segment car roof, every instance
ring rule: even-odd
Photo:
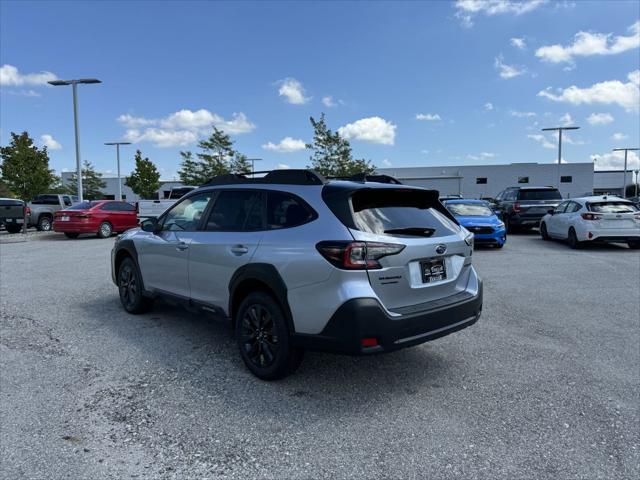
[[[453,199],[451,200],[447,200],[443,203],[448,204],[475,204],[488,205],[488,202],[484,200],[478,199]]]
[[[508,187],[507,189],[531,190],[558,190],[557,187],[549,186],[527,186],[519,187],[521,186],[517,186],[513,187]]]
[[[573,201],[585,203],[588,202],[596,202],[609,201],[624,202],[633,203],[627,199],[622,198],[617,196],[607,195],[601,195],[599,196],[592,196],[578,197],[564,200],[567,201]]]

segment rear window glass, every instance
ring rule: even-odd
[[[520,190],[519,195],[519,200],[558,200],[563,199],[559,191],[555,189],[528,189],[526,190]]]
[[[12,200],[8,199],[10,200],[0,200],[0,206],[23,206],[23,202],[20,200]]]
[[[481,204],[468,204],[452,203],[445,206],[452,214],[459,216],[490,216],[494,214],[492,210],[486,206]]]
[[[33,199],[31,203],[34,204],[57,205],[59,205],[59,199],[57,195],[39,195]]]
[[[593,212],[598,213],[626,213],[635,212],[639,209],[633,204],[629,202],[621,202],[609,201],[611,202],[606,202],[588,203],[588,209]]]
[[[352,198],[355,225],[358,230],[371,233],[398,236],[402,236],[405,229],[407,235],[414,235],[421,230],[427,230],[431,232],[428,236],[445,236],[459,232],[459,226],[443,214],[432,207],[432,200],[424,192],[407,190],[403,191],[393,190],[366,191],[355,192]]]
[[[84,210],[89,209],[97,205],[98,202],[89,201],[85,201],[77,204],[70,207],[66,208],[66,210]]]

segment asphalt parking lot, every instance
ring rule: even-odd
[[[162,304],[145,316],[130,316],[122,310],[109,274],[109,252],[114,239],[82,238],[74,241],[50,233],[21,243],[0,243],[0,414],[0,473],[3,478],[511,478],[561,479],[636,478],[640,475],[640,253],[619,246],[595,247],[575,251],[560,243],[543,241],[536,235],[512,235],[503,250],[476,250],[473,259],[486,284],[483,316],[477,325],[436,341],[388,355],[358,358],[309,353],[297,373],[281,382],[263,383],[243,367],[227,323]]]

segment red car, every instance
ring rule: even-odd
[[[83,233],[95,233],[101,238],[107,238],[114,232],[121,232],[138,226],[137,214],[133,205],[123,201],[98,200],[100,201],[85,201],[55,213],[53,224],[53,231],[62,232],[69,238],[76,238]]]

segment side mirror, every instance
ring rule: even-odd
[[[551,215],[554,215],[555,211],[554,209],[549,209],[547,213]]]
[[[145,219],[141,224],[141,228],[143,231],[152,233],[156,234],[160,232],[161,228],[161,226],[158,222],[156,218]]]

